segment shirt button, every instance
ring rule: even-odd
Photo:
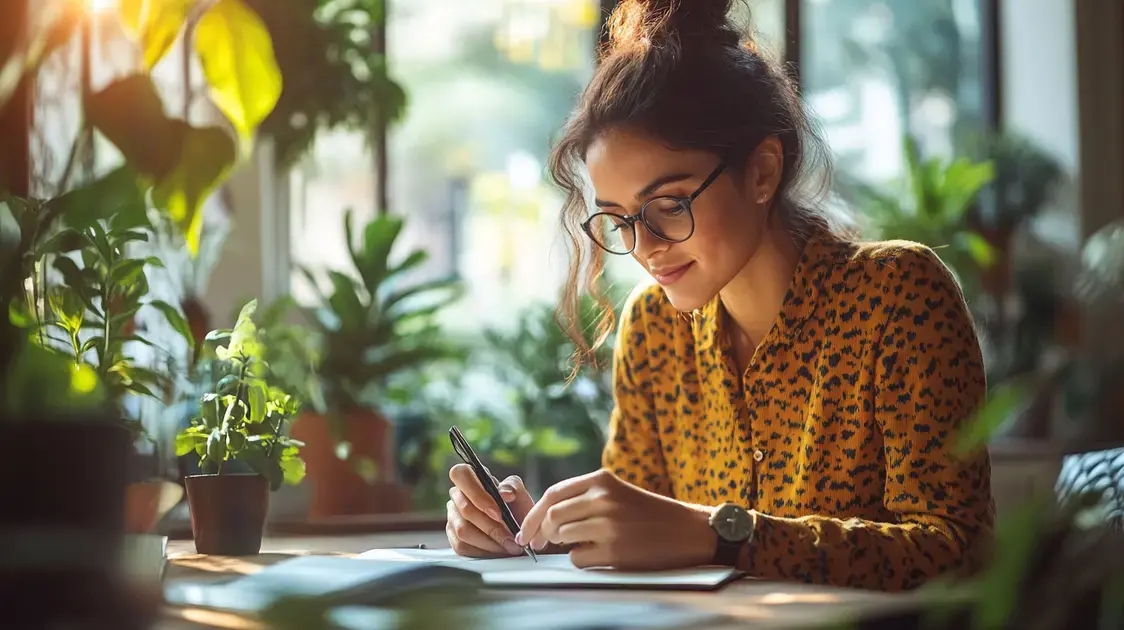
[[[759,449],[754,451],[753,455],[753,459],[758,462],[762,461],[764,457],[764,453]]]

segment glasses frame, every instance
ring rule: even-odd
[[[724,171],[728,165],[724,159],[717,166],[690,196],[679,196],[665,195],[652,198],[645,202],[637,213],[630,215],[625,215],[613,212],[600,211],[587,218],[581,225],[582,229],[596,245],[608,253],[616,255],[629,255],[634,251],[637,243],[636,234],[636,224],[641,223],[648,232],[660,240],[671,243],[680,243],[690,239],[693,234],[695,226],[692,208],[693,201],[699,197]],[[652,229],[645,218],[646,211],[650,204],[662,200],[670,200],[676,202],[687,212],[691,222],[691,229],[687,236],[681,239],[670,239],[662,236]],[[603,215],[614,217],[622,221],[634,233],[633,244],[629,251],[622,252],[614,251],[603,245],[593,233],[591,226],[593,221]]]

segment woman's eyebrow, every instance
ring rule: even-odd
[[[689,179],[695,175],[688,173],[673,173],[660,176],[653,180],[635,195],[637,201],[641,201],[646,197],[650,195],[656,190],[665,185]],[[610,201],[595,199],[595,205],[599,207],[620,207],[620,204]]]

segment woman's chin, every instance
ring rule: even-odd
[[[664,291],[669,301],[676,310],[683,312],[690,312],[702,308],[714,295],[704,295],[698,290],[692,290],[688,287],[684,286],[671,286],[669,287],[664,287]]]

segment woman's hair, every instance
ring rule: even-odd
[[[608,21],[609,40],[594,74],[564,128],[548,162],[552,178],[566,195],[561,220],[573,248],[569,272],[556,319],[576,345],[574,375],[615,328],[614,311],[596,285],[603,269],[602,255],[579,226],[587,213],[582,165],[589,147],[601,134],[616,128],[634,129],[674,149],[703,150],[726,157],[733,173],[743,173],[745,162],[763,139],[776,135],[783,149],[784,169],[773,203],[773,212],[799,241],[819,229],[840,230],[843,224],[816,202],[829,181],[828,148],[806,118],[798,91],[779,65],[767,58],[730,18],[731,0],[622,0]],[[581,326],[582,294],[589,291],[603,309],[592,344]],[[822,174],[817,186],[812,180],[815,173]]]

